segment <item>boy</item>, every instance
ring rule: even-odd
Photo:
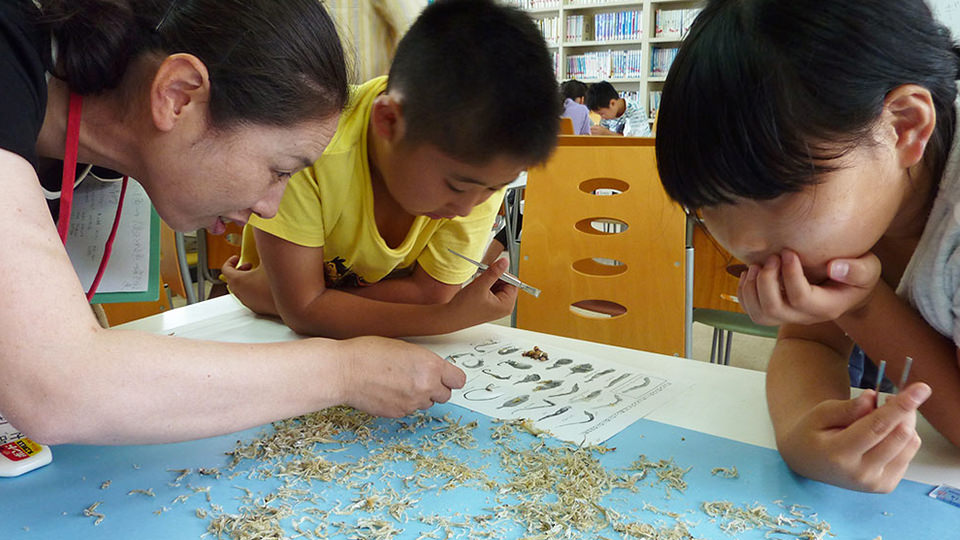
[[[608,81],[602,81],[589,85],[586,96],[586,106],[593,112],[600,115],[602,119],[599,125],[592,126],[591,130],[594,135],[615,135],[645,137],[651,136],[651,130],[646,113],[643,108],[626,101]]]
[[[445,333],[502,317],[512,310],[517,290],[496,280],[507,266],[503,260],[461,290],[477,269],[448,250],[479,260],[487,241],[506,185],[522,170],[546,160],[556,143],[559,111],[556,99],[541,99],[558,93],[550,57],[539,31],[526,14],[487,0],[441,0],[427,7],[400,43],[388,78],[374,79],[356,88],[331,143],[318,161],[293,176],[274,219],[252,218],[245,229],[241,261],[228,261],[223,270],[232,292],[254,312],[278,315],[298,333],[340,338],[371,334],[392,337]]]

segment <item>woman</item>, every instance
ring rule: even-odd
[[[892,491],[921,444],[914,425],[917,407],[948,440],[960,445],[960,419],[955,415],[960,398],[958,291],[960,231],[953,216],[960,194],[960,140],[956,136],[958,58],[948,30],[936,23],[922,0],[715,0],[708,2],[683,45],[665,83],[658,127],[657,158],[662,181],[669,195],[699,215],[712,235],[750,268],[741,274],[738,295],[742,306],[757,323],[782,325],[766,378],[768,402],[780,452],[788,465],[801,475],[863,491]],[[909,355],[914,364],[898,395],[879,407],[872,389],[851,400],[846,361],[855,342],[873,359],[885,361],[890,380],[901,381]]]
[[[70,158],[129,174],[143,185],[163,219],[180,231],[204,226],[218,233],[227,219],[243,222],[252,213],[269,216],[275,213],[288,176],[322,154],[347,98],[347,77],[337,33],[317,0],[46,0],[4,0],[0,5],[0,69],[4,82],[0,131],[0,168],[5,194],[0,200],[1,258],[0,268],[0,410],[11,423],[37,441],[111,444],[167,442],[220,434],[342,403],[376,414],[398,416],[448,399],[451,387],[463,384],[463,373],[421,348],[390,340],[365,338],[340,342],[317,340],[255,346],[204,342],[101,329],[93,317],[54,226],[34,169],[40,158]],[[78,142],[68,127],[79,119]],[[45,187],[46,192],[59,192],[61,184]]]

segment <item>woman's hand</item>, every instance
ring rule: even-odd
[[[805,276],[798,255],[790,250],[785,250],[779,255],[770,255],[763,266],[753,265],[740,275],[738,298],[742,307],[755,323],[771,326],[781,325],[786,323],[808,325],[836,320],[843,315],[866,305],[880,280],[881,266],[879,259],[870,252],[856,259],[836,259],[828,263],[828,280],[818,285],[810,284]]]
[[[227,283],[230,291],[243,304],[256,313],[277,316],[278,312],[270,288],[269,279],[262,265],[255,268],[249,263],[238,266],[239,256],[233,255],[221,267],[221,279]]]
[[[443,403],[449,400],[452,389],[463,388],[466,378],[464,372],[425,348],[397,340],[378,337],[360,337],[339,342],[348,351],[341,355],[340,395],[342,403],[376,416],[399,417],[408,415],[419,409],[427,409],[435,403]]]
[[[931,395],[931,388],[923,383],[915,383],[887,401],[881,408],[875,408],[877,394],[869,389],[854,400],[829,400],[822,402],[808,412],[790,429],[778,435],[777,441],[782,457],[795,472],[807,477],[849,489],[870,492],[889,492],[895,489],[922,443],[915,429],[917,408]]]
[[[513,311],[519,289],[498,279],[506,271],[508,264],[507,259],[499,259],[489,266],[487,270],[475,277],[473,281],[459,291],[447,304],[445,308],[452,320],[457,321],[457,328],[464,328],[505,317]]]

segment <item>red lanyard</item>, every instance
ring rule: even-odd
[[[62,242],[66,244],[69,228],[78,155],[80,123],[82,112],[82,96],[71,92],[70,96],[66,139],[58,221],[57,225],[58,233]],[[97,272],[89,290],[86,294],[88,302],[92,299],[101,281],[111,254],[114,241],[120,220],[123,203],[128,182],[128,177],[124,176],[122,182],[116,213],[112,228],[105,245],[104,252]]]

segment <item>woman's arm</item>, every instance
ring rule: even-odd
[[[93,318],[73,268],[57,236],[32,167],[20,157],[0,149],[0,175],[5,194],[0,200],[0,276],[0,409],[13,425],[40,442],[117,444],[170,442],[227,433],[342,403],[384,416],[400,416],[449,398],[450,389],[464,384],[463,372],[422,348],[391,340],[369,338],[339,342],[316,340],[259,345],[204,342],[133,332],[101,329]]]

